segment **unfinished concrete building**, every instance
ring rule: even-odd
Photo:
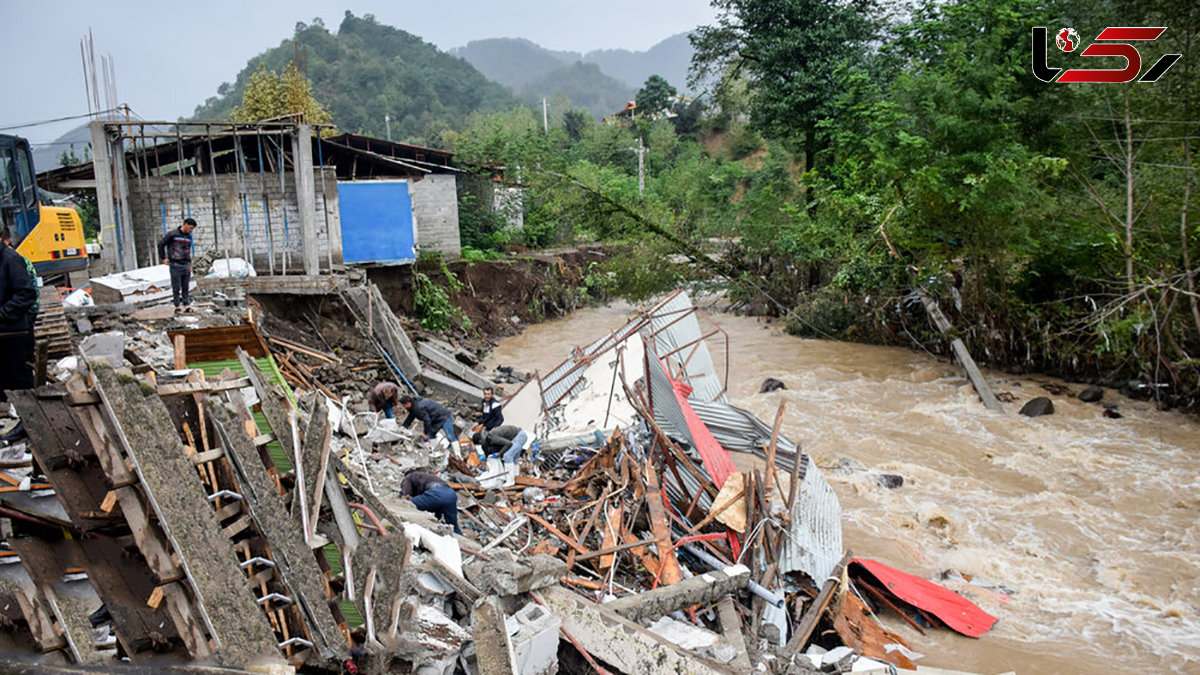
[[[454,259],[460,252],[456,183],[460,170],[452,166],[453,153],[351,134],[321,138],[324,129],[290,121],[247,123],[168,123],[92,122],[92,163],[45,172],[40,184],[52,190],[93,189],[97,191],[103,253],[93,268],[93,275],[157,265],[155,244],[162,235],[190,216],[198,221],[194,254],[248,260],[259,274],[313,275],[352,263],[409,263],[422,251],[436,251]]]

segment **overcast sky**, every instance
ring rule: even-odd
[[[102,54],[114,57],[119,98],[143,119],[170,120],[190,114],[224,82],[233,80],[249,59],[291,36],[296,23],[319,17],[334,32],[347,9],[359,16],[371,13],[382,23],[413,33],[445,50],[482,38],[523,37],[550,49],[581,51],[610,48],[645,50],[663,39],[713,21],[714,13],[706,0],[452,0],[448,2],[289,0],[285,1],[223,0],[136,2],[125,0],[0,0],[0,45],[4,45],[6,92],[0,100],[0,127],[87,113],[79,43],[91,28],[98,66]],[[47,143],[81,122],[75,121],[0,131],[24,136],[34,143]]]

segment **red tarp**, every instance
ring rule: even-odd
[[[849,564],[857,564],[883,584],[886,589],[900,599],[937,617],[957,632],[972,637],[978,637],[991,628],[997,619],[957,593],[924,579],[906,573],[872,560],[853,558]]]

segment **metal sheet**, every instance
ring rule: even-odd
[[[642,332],[644,340],[654,339],[658,355],[674,354],[666,358],[674,374],[681,367],[686,383],[694,389],[689,398],[707,402],[725,400],[724,385],[717,376],[710,352],[704,340],[692,301],[684,291],[678,291],[649,311],[650,318],[649,325]]]
[[[840,505],[836,495],[810,457],[804,455],[807,463],[804,480],[801,484],[797,500],[792,511],[791,522],[779,567],[782,572],[803,571],[819,586],[833,572],[843,553]]]

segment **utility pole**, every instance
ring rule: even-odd
[[[638,156],[638,193],[640,198],[644,192],[645,178],[645,168],[644,157],[648,150],[643,144],[642,137],[638,136],[638,146],[626,149],[635,152]]]
[[[390,125],[390,114],[385,113],[385,117],[386,135],[388,141],[391,142]]]
[[[544,133],[548,135],[548,114],[547,99],[543,96],[543,117]]]

